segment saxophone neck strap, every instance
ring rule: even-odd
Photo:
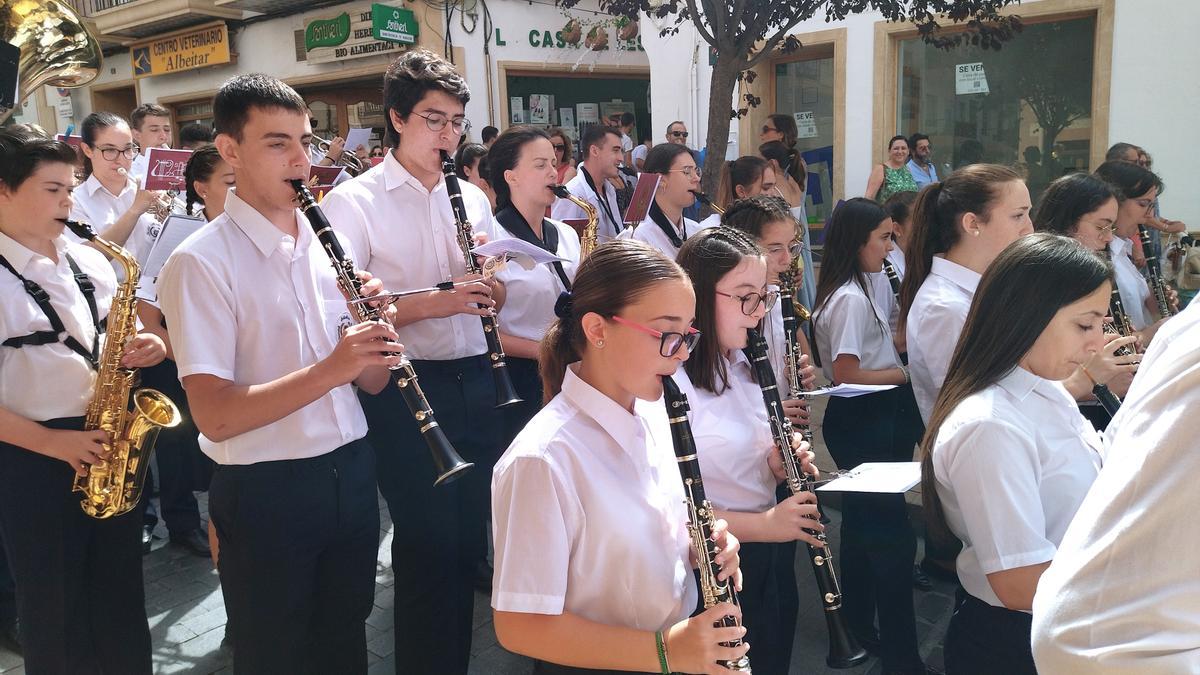
[[[48,331],[37,331],[27,335],[10,338],[1,343],[5,347],[18,348],[29,346],[37,346],[61,342],[70,349],[84,358],[94,370],[99,370],[99,336],[103,332],[105,323],[99,319],[95,296],[95,287],[89,276],[82,272],[73,258],[68,253],[63,254],[72,272],[74,279],[89,307],[95,331],[90,350],[86,348],[72,335],[67,331],[58,313],[51,304],[49,293],[37,283],[23,277],[4,257],[0,255],[0,266],[6,269],[21,281],[25,290],[41,310],[52,328]]]

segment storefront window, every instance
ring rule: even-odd
[[[664,142],[665,129],[654,133],[650,127],[649,98],[649,78],[607,77],[600,75],[592,77],[512,74],[507,75],[507,86],[509,125],[528,124],[544,128],[561,127],[577,142],[584,127],[601,122],[624,112],[634,112],[636,135],[649,134],[655,143]],[[633,138],[635,146],[641,138]]]
[[[967,45],[947,52],[927,45],[918,37],[900,43],[896,130],[907,135],[918,131],[931,137],[935,162],[942,176],[959,166],[982,161],[1016,166],[1026,174],[1034,200],[1048,182],[1068,172],[1087,170],[1090,151],[1095,17],[1088,17],[1027,25],[1023,32],[997,52]]]
[[[834,105],[834,58],[830,56],[775,64],[775,112],[795,116],[799,133],[797,147],[807,164],[808,178],[806,211],[813,244],[819,247],[823,239],[822,229],[833,209]]]

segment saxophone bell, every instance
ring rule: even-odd
[[[587,217],[587,222],[580,238],[581,242],[580,259],[581,261],[589,255],[595,248],[598,242],[598,211],[594,206],[585,200],[573,194],[563,185],[553,185],[549,187],[557,197],[569,200],[583,210]]]

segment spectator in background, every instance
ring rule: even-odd
[[[918,190],[933,182],[938,182],[939,179],[936,168],[932,161],[932,149],[931,142],[928,136],[919,132],[913,134],[908,141],[909,147],[912,155],[906,166],[916,183]]]
[[[370,158],[381,158],[385,156],[385,152],[382,146],[377,145],[372,147],[369,154]]]
[[[487,157],[488,148],[481,144],[467,143],[459,146],[455,156],[456,173],[460,179],[465,180],[477,186],[487,195],[494,211],[496,203],[496,196],[487,179],[488,173]]]
[[[1139,156],[1142,151],[1140,147],[1126,142],[1118,142],[1111,146],[1107,151],[1105,157],[1105,161],[1123,160],[1134,163],[1138,163]]]
[[[883,203],[894,193],[906,191],[919,191],[913,176],[906,168],[909,157],[909,148],[908,139],[902,135],[896,135],[889,140],[887,160],[875,166],[870,175],[864,197]]]
[[[192,122],[184,125],[180,130],[180,145],[181,149],[194,150],[213,143],[213,130],[206,125],[196,122]]]
[[[771,114],[761,128],[760,139],[760,144],[776,141],[782,142],[786,147],[794,149],[796,145],[798,136],[798,130],[795,120],[792,116],[784,114]]]
[[[558,184],[563,185],[575,177],[577,170],[575,165],[573,144],[570,138],[562,128],[554,128],[549,131],[550,140],[552,144],[556,165]]]
[[[496,127],[488,125],[484,127],[481,132],[482,145],[490,148],[491,145],[499,135],[499,131]]]
[[[630,134],[635,133],[635,115],[631,112],[626,112],[613,116],[618,123],[613,125],[620,129],[622,138],[621,139],[624,166],[632,170],[634,167],[632,153],[634,146],[634,142]]]
[[[633,168],[640,174],[643,170],[644,163],[647,153],[653,145],[651,132],[646,132],[642,134],[641,142],[638,146],[634,148],[631,154],[633,162]]]
[[[685,122],[676,120],[669,124],[666,133],[666,139],[668,143],[673,143],[687,146],[687,141],[689,134]]]

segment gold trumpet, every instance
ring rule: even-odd
[[[0,42],[18,48],[17,93],[12,106],[6,106],[0,98],[0,124],[8,119],[21,101],[39,87],[45,85],[70,88],[86,85],[97,77],[102,63],[102,55],[99,42],[88,30],[79,16],[66,3],[53,0],[0,0]]]
[[[344,148],[341,157],[335,160],[335,165],[339,162],[354,173],[359,174],[367,168],[352,150],[347,150]],[[314,134],[312,138],[318,150],[328,156],[332,143],[330,140],[319,137]]]

